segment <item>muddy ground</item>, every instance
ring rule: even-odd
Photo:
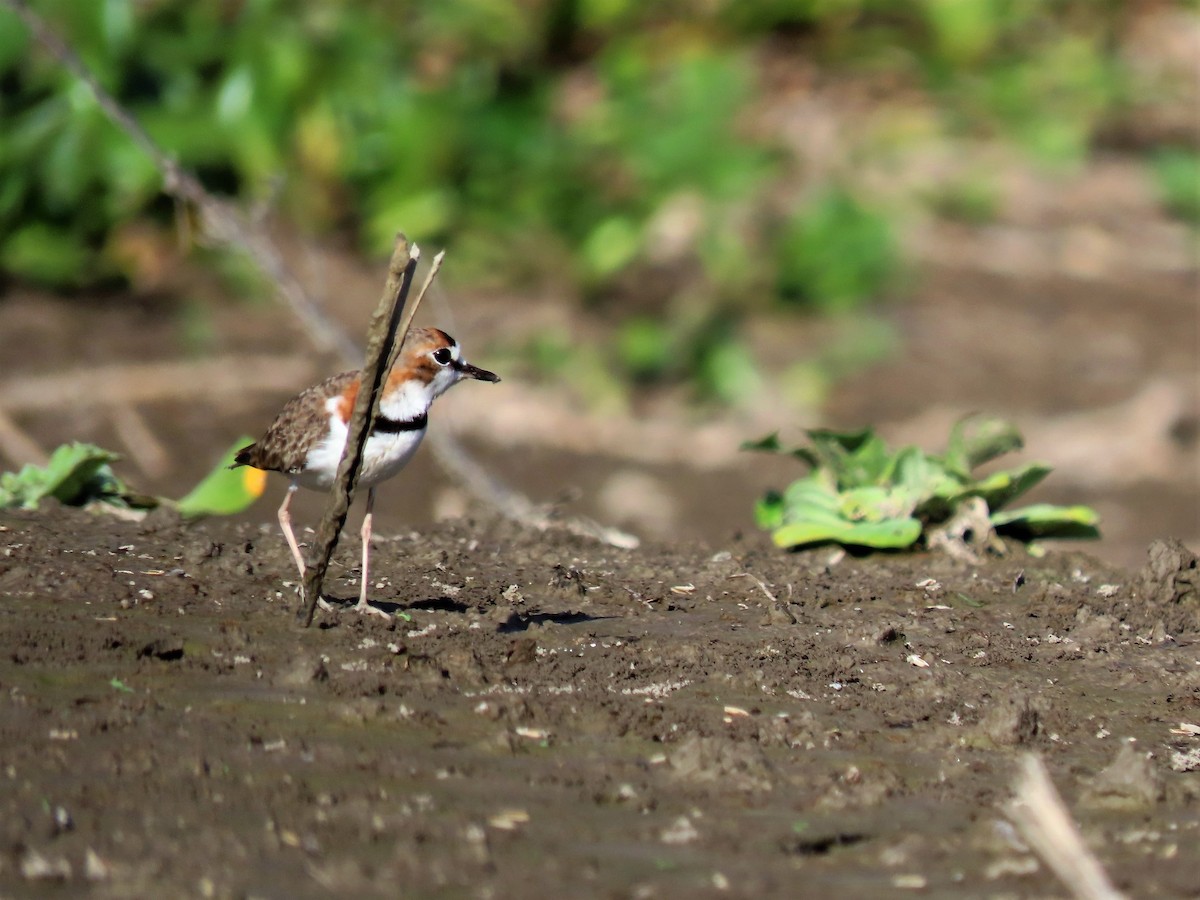
[[[56,508],[0,515],[0,896],[607,896],[1066,896],[1065,891],[1002,815],[1020,755],[1041,754],[1091,845],[1121,889],[1136,897],[1200,894],[1200,736],[1181,725],[1200,725],[1200,609],[1195,558],[1179,546],[1159,545],[1146,573],[1114,569],[1077,554],[1030,558],[1019,549],[976,566],[933,554],[830,559],[828,551],[784,555],[753,539],[622,551],[556,532],[536,533],[483,517],[378,540],[372,596],[395,616],[389,623],[338,609],[299,629],[287,550],[274,529],[216,520],[187,526],[160,512],[140,523]],[[329,595],[355,599],[358,540],[347,536],[337,554]]]

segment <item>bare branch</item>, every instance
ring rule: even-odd
[[[117,404],[112,407],[113,423],[118,437],[124,445],[129,455],[143,472],[152,477],[160,477],[170,469],[170,455],[136,407],[128,404]]]
[[[44,465],[49,457],[40,445],[0,409],[0,451],[17,466],[27,464]]]
[[[370,327],[365,365],[362,370],[355,405],[348,424],[347,440],[329,500],[317,530],[305,573],[303,595],[307,602],[298,617],[306,628],[311,624],[329,562],[345,522],[358,480],[364,451],[382,396],[382,389],[394,350],[403,344],[421,295],[401,321],[419,257],[419,247],[409,244],[403,235],[398,235],[389,266],[385,288]]]
[[[225,356],[202,360],[117,364],[73,369],[46,375],[16,377],[0,383],[0,413],[34,412],[100,405],[131,405],[168,400],[242,398],[259,393],[286,393],[312,378],[314,365],[310,358],[293,355],[260,355],[256,356]]]

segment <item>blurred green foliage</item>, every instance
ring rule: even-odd
[[[675,320],[670,326],[658,319],[645,316],[636,316],[626,320],[618,330],[616,369],[635,382],[657,382],[689,379],[698,399],[732,403],[748,396],[761,387],[762,380],[758,367],[744,342],[739,339],[735,317],[728,309],[694,319],[690,322]]]
[[[28,464],[16,472],[0,472],[0,508],[36,509],[43,500],[51,499],[70,506],[103,506],[146,511],[168,503],[186,517],[235,514],[248,507],[262,494],[266,476],[264,471],[247,467],[236,471],[231,468],[237,450],[253,439],[244,436],[228,450],[214,469],[180,501],[136,493],[114,473],[110,464],[120,459],[120,455],[91,444],[76,442],[55,448],[44,466]]]
[[[971,176],[902,203],[878,198],[857,178],[862,161],[917,141],[955,135],[1006,141],[1048,166],[1074,165],[1088,154],[1098,132],[1137,99],[1116,48],[1132,13],[1118,0],[720,0],[696,6],[675,0],[453,0],[430,3],[332,0],[36,0],[34,6],[63,34],[113,95],[137,116],[155,140],[215,191],[253,201],[281,179],[280,212],[306,229],[350,231],[368,253],[387,254],[396,229],[454,247],[459,278],[511,284],[553,277],[597,298],[639,272],[673,270],[707,321],[672,310],[663,335],[634,322],[621,337],[618,356],[634,377],[671,377],[647,346],[668,344],[704,372],[717,357],[742,369],[728,317],[758,303],[843,312],[895,291],[904,267],[897,232],[914,205],[975,222],[992,216],[998,202],[987,179]],[[0,7],[0,265],[9,275],[59,286],[79,285],[123,274],[122,235],[131,222],[171,214],[150,161],[105,119],[89,93],[31,41],[14,14]],[[764,63],[774,58],[807,63],[846,81],[880,82],[923,98],[933,124],[851,135],[841,164],[815,185],[753,116],[765,106]],[[1194,217],[1195,199],[1183,183],[1196,157],[1163,157],[1156,167],[1172,210]]]
[[[1153,155],[1151,162],[1163,204],[1171,214],[1194,225],[1200,225],[1200,152],[1179,148],[1166,148]]]
[[[686,382],[694,400],[702,402],[736,403],[750,396],[764,384],[759,368],[738,332],[736,316],[728,311],[670,318],[634,314],[623,319],[614,330],[613,340],[605,344],[575,340],[561,331],[545,331],[499,350],[505,370],[527,380],[552,380],[561,387],[565,387],[594,411],[628,409],[631,387]]]
[[[779,294],[786,300],[800,300],[821,311],[840,312],[859,306],[864,299],[877,296],[899,270],[899,252],[891,224],[886,216],[867,207],[845,190],[835,187],[823,192],[788,223],[779,247]]]

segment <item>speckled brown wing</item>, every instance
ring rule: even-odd
[[[260,440],[238,451],[233,468],[246,465],[265,470],[294,474],[302,469],[310,449],[326,434],[330,414],[324,405],[331,396],[348,395],[351,407],[360,372],[347,372],[332,377],[302,392],[287,403]]]

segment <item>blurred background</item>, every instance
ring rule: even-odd
[[[957,417],[978,411],[1011,417],[1026,436],[1026,456],[1056,467],[1034,499],[1093,505],[1102,515],[1103,540],[1087,549],[1116,564],[1139,565],[1151,538],[1170,535],[1200,546],[1200,243],[1200,4],[1192,0],[441,0],[423,3],[353,0],[29,0],[156,142],[215,194],[238,203],[339,326],[362,340],[398,229],[428,250],[447,248],[447,265],[420,319],[455,333],[473,360],[504,375],[501,387],[461,387],[437,408],[436,426],[455,433],[491,472],[540,502],[626,528],[645,538],[762,541],[752,522],[755,497],[802,474],[795,462],[739,453],[739,443],[778,430],[790,441],[806,427],[875,425],[889,441],[939,449]],[[181,496],[240,434],[259,435],[288,396],[340,367],[315,345],[248,258],[207,244],[192,212],[166,196],[153,161],[103,114],[90,92],[37,43],[4,1],[0,15],[0,469],[38,460],[64,440],[89,440],[123,453],[120,474],[143,490]],[[471,498],[424,451],[410,471],[381,489],[377,531],[406,529],[473,510]],[[245,517],[272,522],[283,479]],[[296,516],[315,522],[323,498],[308,496]]]

